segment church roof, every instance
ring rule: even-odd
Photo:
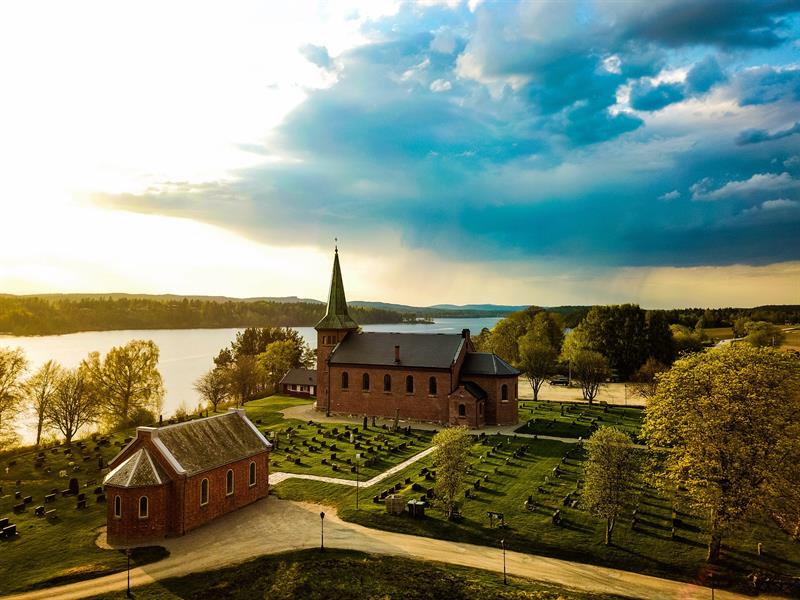
[[[279,383],[282,384],[305,385],[316,385],[317,375],[316,370],[305,369],[301,368],[293,368],[288,370]]]
[[[145,448],[141,448],[107,475],[104,481],[104,485],[109,485],[128,488],[159,485],[169,481],[169,477],[161,466],[153,459]]]
[[[190,475],[256,455],[272,447],[250,420],[244,415],[244,409],[231,409],[226,413],[202,419],[191,420],[186,422],[155,429],[152,436],[153,441],[177,471]]]
[[[326,314],[316,325],[315,329],[319,330],[324,329],[346,329],[353,330],[358,328],[358,325],[349,315],[342,278],[337,248],[335,254],[332,277],[330,288]]]
[[[462,374],[467,375],[509,376],[516,376],[521,373],[502,359],[494,354],[481,352],[468,352],[462,370]]]
[[[410,333],[360,332],[347,335],[332,352],[329,360],[330,364],[356,364],[376,366],[394,366],[448,369],[456,359],[465,340],[461,334],[416,334]],[[400,346],[400,362],[395,362],[395,345]]]

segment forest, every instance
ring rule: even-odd
[[[160,299],[129,297],[71,298],[24,296],[0,296],[0,333],[15,335],[48,335],[78,332],[132,329],[179,329],[202,328],[313,326],[323,317],[326,309],[325,304],[305,302],[241,301],[224,301],[201,299]],[[359,324],[388,323],[399,323],[409,318],[400,313],[378,308],[350,307],[351,315]]]

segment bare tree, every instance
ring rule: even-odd
[[[228,375],[223,368],[216,367],[210,370],[195,382],[194,388],[211,407],[215,413],[219,405],[223,403],[229,398],[230,394],[229,380]]]
[[[81,428],[94,422],[97,417],[99,408],[97,398],[93,391],[84,368],[66,371],[60,376],[53,396],[47,407],[45,415],[46,423],[63,433],[67,447],[71,445],[72,440]]]
[[[27,400],[36,418],[36,446],[40,444],[45,422],[45,417],[48,407],[54,396],[63,369],[58,363],[52,360],[47,360],[24,384]]]
[[[587,350],[581,350],[575,355],[573,371],[574,377],[580,383],[582,390],[584,399],[591,403],[596,398],[601,386],[605,383],[608,378],[610,373],[607,360],[603,355],[598,352]]]
[[[16,417],[23,391],[21,383],[21,378],[28,366],[23,351],[19,349],[0,348],[0,450],[15,440],[16,434],[12,426]]]

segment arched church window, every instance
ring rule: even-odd
[[[343,372],[341,376],[341,385],[342,389],[348,389],[349,385],[349,376],[347,372]]]
[[[462,416],[466,416],[466,409],[465,404],[461,403],[463,404],[459,404],[458,411],[459,416],[464,417]]]
[[[383,380],[383,388],[385,392],[387,392],[391,391],[391,377],[389,374],[385,374]]]
[[[410,375],[406,377],[406,393],[412,394],[414,391],[414,383],[413,376]]]
[[[430,377],[429,382],[429,394],[432,395],[436,395],[437,393],[437,382],[435,377]]]
[[[504,383],[501,387],[501,400],[508,400],[508,386]]]
[[[368,373],[364,373],[362,377],[362,390],[367,391],[369,391],[370,387],[370,382],[369,375]]]

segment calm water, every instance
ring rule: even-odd
[[[182,405],[191,411],[201,402],[193,387],[193,383],[213,366],[213,359],[222,347],[228,346],[240,329],[223,329],[131,330],[96,332],[86,332],[53,336],[26,337],[0,336],[0,346],[19,347],[23,349],[30,363],[30,374],[50,358],[68,367],[76,367],[91,351],[98,351],[103,355],[113,347],[123,345],[133,339],[149,339],[154,341],[160,349],[159,367],[165,386],[164,417],[170,416]],[[451,319],[436,319],[433,324],[404,324],[364,325],[363,331],[382,332],[441,333],[459,333],[466,327],[475,335],[484,327],[492,328],[500,318],[455,318]],[[316,347],[316,333],[312,327],[295,327],[312,347]],[[20,432],[26,441],[30,441],[31,431],[23,422]]]

